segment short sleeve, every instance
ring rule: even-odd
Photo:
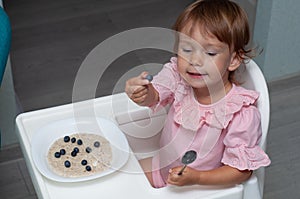
[[[260,114],[258,110],[255,106],[251,105],[242,108],[239,112],[237,112],[228,127],[227,133],[224,139],[225,148],[222,160],[223,164],[231,166],[240,170],[255,170],[263,166],[267,166],[270,164],[270,160],[266,153],[260,148],[259,143],[262,135],[260,119]]]

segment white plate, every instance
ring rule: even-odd
[[[35,164],[39,171],[46,177],[52,180],[62,182],[76,182],[94,179],[107,175],[115,171],[120,169],[127,161],[129,157],[129,146],[127,140],[125,136],[119,128],[111,121],[107,119],[101,118],[76,118],[76,120],[73,118],[68,118],[70,119],[61,120],[54,122],[44,126],[37,131],[32,139],[32,157]],[[68,135],[74,134],[75,133],[89,133],[96,134],[100,135],[104,137],[110,142],[112,149],[112,163],[110,168],[100,173],[89,176],[75,178],[70,176],[70,178],[61,176],[54,173],[50,168],[47,161],[47,157],[48,151],[51,145],[58,139]]]

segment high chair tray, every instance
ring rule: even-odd
[[[196,186],[179,187],[167,186],[166,188],[156,189],[152,188],[144,174],[134,154],[130,150],[128,161],[119,169],[109,175],[87,181],[75,182],[58,182],[45,177],[35,167],[31,151],[32,147],[32,140],[39,128],[58,120],[62,120],[78,116],[85,117],[102,117],[111,120],[117,124],[114,117],[118,113],[124,113],[124,111],[134,109],[136,110],[140,108],[132,104],[129,107],[124,105],[132,103],[124,93],[111,96],[107,96],[94,99],[45,109],[24,113],[17,116],[16,121],[17,133],[30,175],[37,194],[39,198],[50,199],[72,198],[75,199],[88,198],[90,199],[107,198],[115,199],[124,197],[134,199],[146,198],[153,199],[158,198],[163,199],[168,198],[179,199],[183,198],[185,199],[189,198],[198,199],[202,198],[209,199],[215,198],[232,199],[240,199],[243,195],[243,185],[239,185],[231,187],[218,187]]]

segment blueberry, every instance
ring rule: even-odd
[[[86,170],[89,171],[93,170],[92,169],[90,166],[86,166]]]
[[[69,136],[65,136],[64,138],[64,142],[69,142],[70,141],[70,137]]]
[[[81,163],[83,165],[87,165],[87,160],[82,160]]]
[[[94,146],[98,148],[100,146],[100,142],[99,141],[95,141],[94,144]]]
[[[65,155],[66,152],[65,149],[60,149],[60,155]]]
[[[64,163],[65,167],[69,168],[70,166],[71,168],[71,164],[70,161],[66,160]]]
[[[72,150],[77,153],[79,152],[79,148],[76,147]]]
[[[74,151],[72,151],[71,154],[72,157],[74,157],[78,154]]]
[[[87,147],[86,150],[87,153],[89,153],[93,150],[89,147]]]
[[[61,155],[60,152],[55,152],[54,156],[57,158],[60,158]]]
[[[78,139],[77,142],[78,145],[82,145],[83,143],[81,139]]]
[[[76,138],[74,136],[72,139],[71,137],[71,142],[74,143],[76,142]]]

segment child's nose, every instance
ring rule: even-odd
[[[200,67],[203,65],[203,58],[201,54],[202,53],[197,52],[193,53],[193,54],[191,58],[191,65],[195,66]]]

